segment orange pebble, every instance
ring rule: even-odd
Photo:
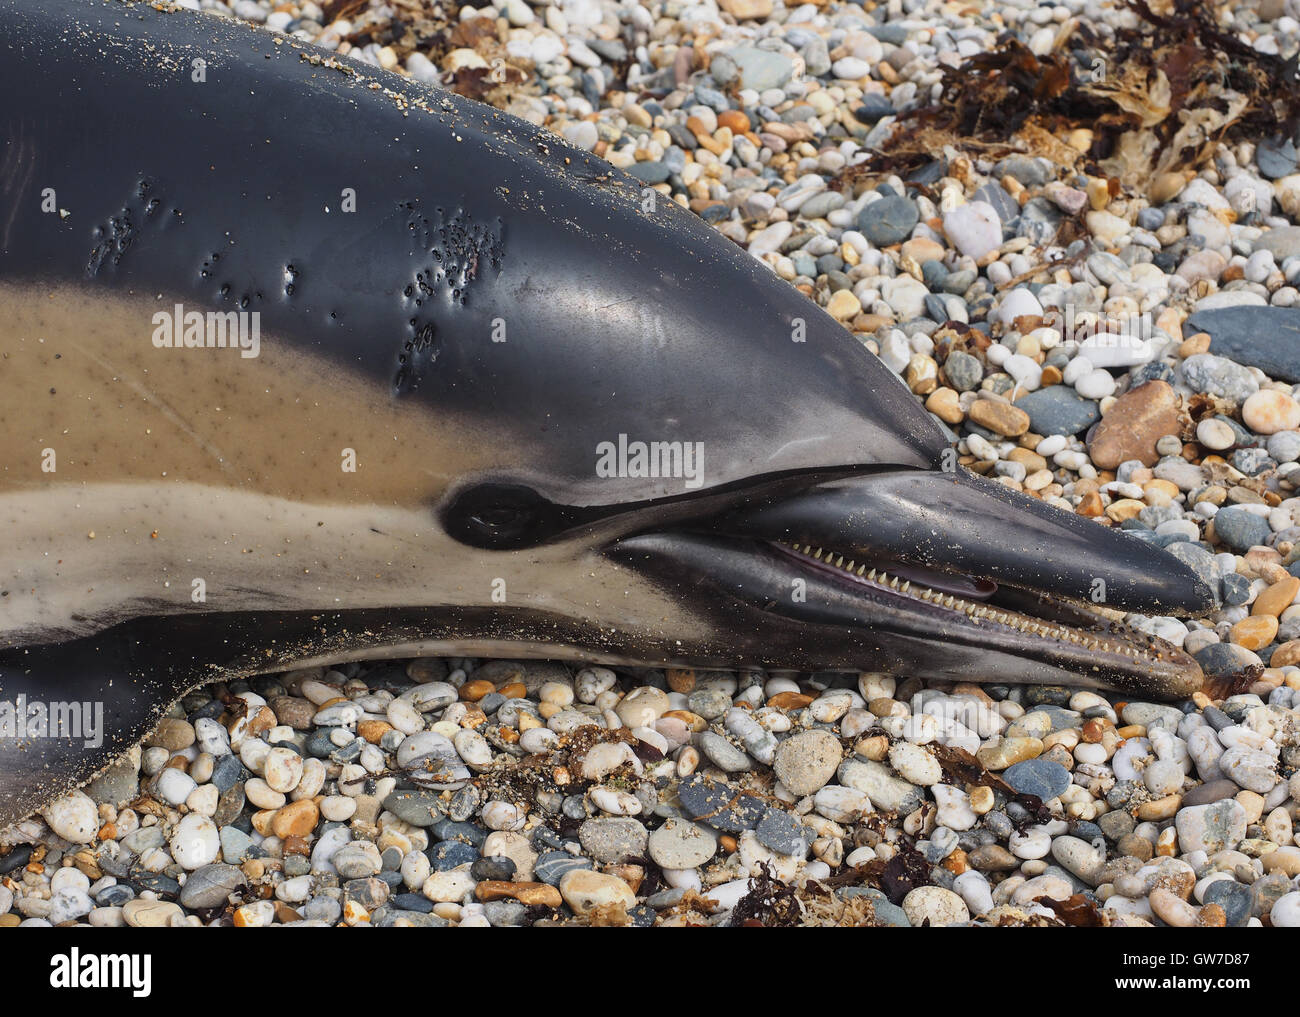
[[[1257,650],[1269,644],[1278,631],[1279,623],[1277,618],[1268,614],[1250,615],[1233,625],[1230,631],[1230,641],[1249,650]]]
[[[460,689],[460,699],[475,703],[496,690],[491,682],[481,679],[466,682]]]

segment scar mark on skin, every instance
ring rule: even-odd
[[[148,403],[162,413],[164,417],[214,460],[223,472],[233,479],[238,480],[238,475],[222,451],[193,429],[179,413],[145,386],[134,380],[125,372],[115,367],[112,363],[93,353],[82,344],[74,341],[70,345],[88,359],[94,362],[112,376],[121,380]]]
[[[24,130],[20,121],[15,129],[15,140],[8,148],[0,167],[0,194],[8,208],[8,214],[5,220],[3,233],[0,237],[0,248],[7,248],[11,231],[20,207],[35,171],[36,144]]]

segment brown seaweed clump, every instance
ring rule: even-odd
[[[1293,137],[1300,123],[1300,100],[1296,60],[1260,52],[1220,28],[1212,7],[1203,0],[1173,0],[1161,14],[1146,0],[1124,0],[1137,23],[1112,30],[1072,20],[1063,25],[1050,54],[1038,56],[1009,34],[994,51],[975,55],[959,67],[944,69],[940,102],[899,116],[893,131],[869,160],[844,170],[836,183],[843,188],[890,173],[908,174],[928,164],[945,149],[983,158],[1000,158],[1017,153],[1048,158],[1065,172],[1082,171],[1111,178],[1120,189],[1138,192],[1163,173],[1196,171],[1210,161],[1219,143]]]

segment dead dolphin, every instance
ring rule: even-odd
[[[1102,585],[1108,609],[1202,612],[1211,594],[1187,567],[1149,545],[944,465],[945,437],[897,378],[830,317],[687,211],[551,134],[480,104],[251,28],[152,3],[16,0],[0,13],[0,278],[0,547],[0,724],[0,822],[20,817],[90,776],[143,736],[178,695],[205,681],[351,659],[429,654],[577,658],[609,663],[882,671],[972,681],[1068,683],[1173,698],[1199,687],[1202,672],[1184,652],[1075,607]],[[103,741],[68,737],[52,711],[89,700],[103,707]]]

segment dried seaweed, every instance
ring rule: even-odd
[[[1297,60],[1263,53],[1219,28],[1212,7],[1203,0],[1176,0],[1169,14],[1156,14],[1145,0],[1124,0],[1140,20],[1135,27],[1120,27],[1104,37],[1084,22],[1067,22],[1050,53],[1038,57],[1010,34],[1003,37],[994,51],[977,54],[958,67],[944,69],[938,103],[899,115],[892,133],[867,161],[844,170],[835,181],[838,188],[864,182],[889,171],[905,175],[928,164],[946,147],[995,159],[1015,152],[1045,156],[1066,172],[1083,158],[1090,172],[1107,175],[1129,190],[1141,189],[1159,173],[1199,169],[1212,158],[1217,143],[1294,136],[1300,123],[1300,91],[1296,84]],[[1090,147],[1084,148],[1081,131],[1089,132]]]
[[[987,770],[977,757],[960,747],[935,744],[930,747],[942,769],[952,782],[985,786],[1002,791],[1010,796],[1017,793],[999,777]]]
[[[845,899],[827,894],[812,894],[805,897],[805,913],[801,926],[806,927],[881,927],[883,923],[877,919],[874,907],[869,898],[861,895]],[[809,883],[806,889],[814,887],[816,883]]]
[[[1017,792],[997,775],[988,771],[974,755],[956,746],[934,745],[932,749],[944,772],[953,782],[989,787],[1006,795],[1008,800],[1021,806],[1029,814],[1027,819],[1015,824],[1021,834],[1031,823],[1045,823],[1051,820],[1051,812],[1037,796]]]
[[[1046,896],[1036,897],[1034,902],[1050,909],[1068,926],[1083,928],[1104,927],[1108,926],[1107,920],[1098,910],[1094,902],[1082,894],[1075,894],[1064,900],[1059,900]]]
[[[329,24],[339,19],[350,19],[363,12],[368,6],[368,0],[328,0],[322,7],[324,14],[324,23]]]
[[[899,844],[897,852],[886,863],[880,877],[880,887],[892,904],[899,905],[911,890],[931,884],[930,874],[931,864],[909,843],[905,841]]]
[[[794,927],[801,924],[804,912],[795,888],[776,879],[770,867],[760,861],[758,875],[750,876],[750,890],[736,903],[731,913],[730,924],[737,927]]]
[[[1207,678],[1203,690],[1214,702],[1247,692],[1262,676],[1265,669],[1262,664],[1251,664],[1231,674]]]
[[[860,865],[841,869],[818,881],[820,886],[832,891],[844,887],[868,885],[874,885],[878,886],[880,875],[883,871],[884,863],[879,861],[874,861]]]

